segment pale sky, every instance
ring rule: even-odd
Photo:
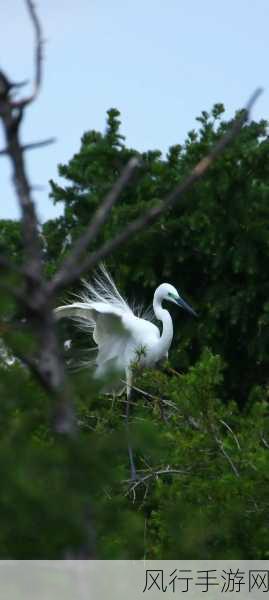
[[[183,142],[187,132],[195,126],[195,118],[203,110],[209,110],[215,102],[224,102],[228,116],[244,105],[255,88],[262,85],[264,93],[253,110],[253,119],[268,118],[268,49],[269,1],[265,0],[227,0],[220,2],[212,0],[98,0],[36,0],[46,42],[43,86],[37,102],[28,109],[23,127],[23,139],[25,143],[52,136],[58,138],[55,145],[27,153],[27,163],[32,184],[43,186],[43,190],[34,193],[41,221],[57,215],[61,209],[53,206],[48,196],[48,179],[57,177],[57,164],[66,162],[79,148],[81,135],[88,129],[104,130],[106,110],[114,106],[122,112],[122,132],[126,137],[127,144],[140,150],[160,149],[165,153],[170,145]],[[31,79],[33,59],[33,32],[23,0],[0,0],[0,65],[13,80]],[[15,218],[19,215],[11,185],[8,159],[0,158],[1,185],[0,218]],[[5,145],[0,134],[1,148]]]

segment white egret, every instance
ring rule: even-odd
[[[85,291],[79,296],[80,301],[58,307],[55,312],[57,318],[68,317],[78,322],[81,328],[91,333],[96,346],[97,354],[95,361],[95,377],[106,381],[104,391],[122,392],[123,382],[126,381],[127,399],[127,422],[129,409],[129,396],[131,388],[132,365],[139,362],[140,366],[151,367],[167,357],[173,336],[173,324],[170,312],[161,305],[165,301],[172,302],[196,316],[195,312],[182,298],[174,286],[168,283],[163,283],[156,288],[153,300],[153,309],[156,319],[162,323],[162,332],[145,314],[140,316],[128,304],[119,292],[111,277],[103,266],[92,284],[84,282]],[[130,446],[129,448],[132,476],[134,476],[135,472]],[[112,387],[107,382],[111,379]]]

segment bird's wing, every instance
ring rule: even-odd
[[[68,304],[58,307],[54,311],[57,320],[64,318],[70,318],[75,320],[86,319],[90,317],[90,310],[84,303],[80,302],[75,302],[77,303]]]
[[[84,331],[91,331],[95,342],[99,349],[97,360],[97,364],[100,366],[108,361],[115,359],[124,362],[124,357],[127,345],[131,340],[132,332],[129,326],[130,316],[127,323],[125,318],[125,313],[119,308],[114,307],[102,302],[92,302],[88,304],[85,302],[75,302],[75,303],[59,307],[55,309],[55,314],[57,319],[65,317],[70,318],[77,322]]]
[[[76,321],[82,330],[90,332],[98,348],[96,376],[99,376],[112,369],[122,373],[129,366],[135,355],[135,347],[143,346],[146,330],[150,338],[155,338],[159,336],[159,331],[152,323],[136,317],[132,309],[118,290],[113,280],[105,268],[102,265],[91,283],[84,281],[84,290],[78,297],[80,301],[57,308],[55,312],[56,318],[68,317]]]

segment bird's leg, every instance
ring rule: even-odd
[[[114,407],[116,396],[116,394],[113,390],[112,395],[112,409],[113,411]]]
[[[133,452],[130,440],[129,420],[130,406],[130,402],[132,389],[131,384],[131,372],[127,370],[126,379],[126,421],[127,443],[128,451],[130,466],[131,476],[131,480],[134,480],[133,481],[137,479],[137,475],[133,456]]]

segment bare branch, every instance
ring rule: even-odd
[[[55,143],[56,139],[57,138],[48,138],[48,139],[21,145],[21,147],[22,151],[26,151],[39,148],[42,147]],[[9,155],[10,152],[8,148],[7,148],[0,150],[0,156],[5,155]]]
[[[55,430],[73,434],[75,421],[73,417],[73,407],[66,384],[63,358],[59,349],[52,307],[52,300],[46,296],[46,283],[43,273],[43,258],[40,244],[39,227],[35,206],[31,195],[32,187],[29,182],[24,159],[24,150],[29,149],[32,145],[22,145],[20,138],[20,127],[24,113],[25,106],[35,98],[39,90],[41,82],[42,43],[41,36],[41,29],[32,0],[25,0],[34,26],[36,39],[35,66],[35,84],[32,96],[15,103],[11,95],[14,84],[10,83],[5,74],[0,71],[0,118],[3,125],[6,141],[6,148],[12,164],[14,186],[21,211],[22,235],[24,250],[24,261],[22,267],[22,272],[24,276],[24,287],[22,295],[14,290],[13,294],[24,308],[28,320],[38,340],[38,355],[33,358],[29,357],[20,357],[39,379],[43,387],[53,395],[56,401],[54,420]],[[45,143],[37,142],[35,147]],[[7,264],[2,261],[2,265],[8,268]]]
[[[55,137],[51,137],[44,140],[42,140],[35,142],[29,143],[22,145],[22,150],[25,151],[26,151],[43,147],[53,144],[56,142],[56,138]]]
[[[214,438],[221,452],[231,466],[232,470],[237,478],[241,477],[237,468],[232,460],[230,456],[226,451],[223,445],[223,442],[216,436],[218,435],[214,435]]]
[[[12,82],[11,84],[11,88],[13,88],[17,89],[23,87],[29,83],[29,80],[22,80],[24,81],[16,82]]]
[[[95,240],[102,226],[107,219],[113,207],[118,200],[121,194],[128,184],[139,164],[139,160],[135,157],[132,157],[125,167],[122,173],[112,188],[101,203],[94,215],[88,227],[83,235],[79,239],[73,248],[70,254],[64,262],[61,268],[55,276],[50,285],[50,292],[58,290],[72,281],[77,278],[77,271],[80,259],[87,249],[88,245]]]
[[[164,399],[155,395],[153,395],[138,387],[134,385],[130,385],[131,389],[140,393],[147,398],[151,399],[158,402],[160,406],[162,404],[164,405],[174,409],[176,412],[180,412],[177,406],[172,402]]]
[[[240,445],[237,437],[230,426],[223,420],[221,418],[219,421],[225,426],[227,430],[231,433],[234,440],[237,446],[238,450],[241,450],[241,446]]]
[[[249,117],[250,110],[262,91],[261,89],[257,89],[251,97],[246,107],[235,121],[230,130],[218,141],[209,154],[201,159],[186,178],[167,196],[167,198],[151,208],[128,225],[117,235],[112,239],[108,241],[100,248],[82,261],[72,271],[68,272],[66,267],[67,262],[55,276],[50,285],[50,291],[57,291],[79,279],[83,274],[94,267],[107,256],[132,238],[136,234],[147,226],[154,222],[164,213],[171,209],[194,184],[205,174],[209,167],[238,134]],[[90,235],[86,240],[90,243]]]
[[[137,481],[128,480],[124,482],[129,484],[128,490],[125,495],[133,494],[133,499],[135,502],[136,494],[136,489],[142,485],[147,488],[148,484],[151,480],[157,480],[160,476],[175,475],[185,475],[189,473],[190,469],[183,470],[172,468],[171,469],[169,465],[164,469],[155,470],[150,468],[150,472],[136,480]]]
[[[13,168],[13,178],[16,192],[22,215],[22,223],[25,252],[25,258],[27,262],[27,268],[28,275],[31,280],[30,285],[33,279],[40,279],[42,267],[42,261],[38,230],[38,222],[34,204],[31,197],[30,187],[27,178],[23,156],[23,152],[16,127],[12,128],[9,127],[10,121],[10,106],[6,106],[8,114],[7,118],[2,117]],[[0,103],[0,117],[1,115],[1,101]],[[11,122],[13,121],[11,116]]]
[[[23,108],[27,105],[35,100],[39,92],[42,80],[42,53],[43,45],[41,25],[37,15],[34,3],[32,0],[25,0],[30,17],[32,21],[35,35],[35,69],[34,86],[33,93],[29,96],[23,99],[16,101],[12,103],[13,108]]]
[[[28,367],[32,373],[39,382],[45,391],[55,397],[55,408],[53,414],[53,428],[56,433],[63,434],[74,435],[76,431],[76,423],[73,405],[69,396],[69,392],[66,386],[61,390],[56,390],[56,388],[52,386],[48,375],[41,367],[39,361],[32,356],[23,353],[16,349],[16,355],[19,360]]]

